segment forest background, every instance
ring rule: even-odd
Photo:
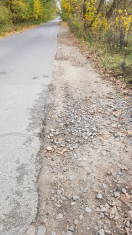
[[[56,0],[0,0],[0,36],[4,36],[6,32],[21,30],[26,26],[40,24],[41,22],[45,22],[49,21],[53,19],[58,9],[56,4]]]
[[[129,86],[132,86],[132,0],[61,0],[61,16],[64,21],[67,21],[70,28],[80,39],[81,37],[82,44],[87,45],[89,55],[92,54],[96,57],[100,58],[100,62],[107,70],[107,72],[112,73],[114,72],[114,74],[117,78],[125,80]]]

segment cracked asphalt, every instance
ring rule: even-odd
[[[57,49],[57,44],[58,24],[59,20],[55,19],[38,27],[10,37],[0,39],[0,234],[3,235],[10,234],[8,235],[24,234],[30,224],[35,220],[37,212],[38,205],[37,182],[37,178],[40,168],[41,140],[39,137],[39,133],[41,132],[47,92],[48,91],[48,87],[52,81],[53,77],[54,60]]]

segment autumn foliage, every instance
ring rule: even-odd
[[[55,14],[56,10],[56,4],[55,0],[0,0],[0,32],[3,32],[8,30],[10,24],[15,25],[19,23],[26,22],[30,22],[39,20],[46,21],[51,20]]]
[[[131,30],[132,20],[132,0],[111,0],[107,1],[103,0],[62,0],[61,3],[61,8],[62,12],[61,12],[63,20],[68,20],[69,23],[72,30],[77,33],[80,38],[83,34],[84,37],[91,37],[94,39],[107,41],[110,47],[115,48],[115,49],[119,47],[121,50],[124,45]]]

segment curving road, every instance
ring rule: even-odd
[[[58,19],[44,24],[38,27],[16,35],[6,38],[0,40],[0,235],[18,235],[23,234],[24,229],[34,220],[37,212],[38,201],[37,188],[36,182],[40,166],[38,153],[41,145],[38,135],[41,131],[46,95],[48,90],[48,86],[52,81],[54,60],[57,49]]]

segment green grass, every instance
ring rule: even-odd
[[[117,77],[118,79],[123,80],[128,84],[131,86],[132,86],[132,33],[130,37],[129,35],[129,42],[128,47],[124,47],[122,51],[118,49],[117,51],[113,50],[112,50],[109,48],[107,43],[99,41],[98,42],[91,38],[86,38],[85,41],[85,45],[87,45],[89,55],[90,54],[96,54],[98,57],[101,65],[109,71],[113,72]]]

